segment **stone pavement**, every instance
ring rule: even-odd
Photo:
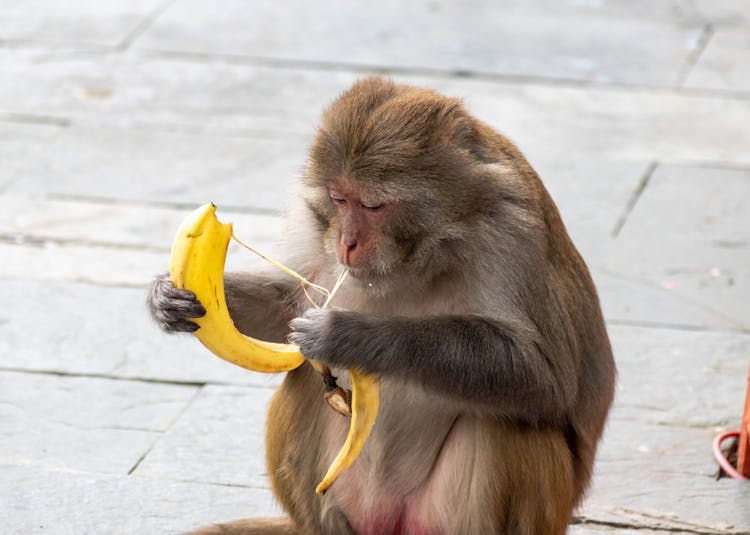
[[[0,1],[0,295],[4,295],[0,316],[0,534],[172,533],[216,520],[277,513],[262,464],[265,408],[279,378],[246,372],[209,355],[193,338],[160,335],[145,316],[144,288],[152,274],[165,271],[173,231],[190,208],[212,199],[244,239],[267,251],[279,231],[286,193],[304,164],[306,148],[322,107],[357,78],[376,71],[464,98],[472,112],[513,138],[545,180],[598,285],[620,372],[616,402],[598,459],[594,484],[570,531],[575,534],[750,533],[750,484],[716,479],[709,444],[719,429],[739,426],[750,347],[750,0],[507,0],[487,3],[438,0],[360,2],[146,0]],[[233,248],[229,262],[242,267],[255,261]]]

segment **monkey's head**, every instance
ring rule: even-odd
[[[467,113],[458,100],[447,98],[428,90],[396,84],[381,78],[368,78],[354,85],[326,110],[312,145],[305,179],[307,187],[306,201],[320,226],[324,250],[350,269],[352,276],[364,282],[428,278],[450,268],[452,263],[462,259],[461,244],[493,202],[496,181],[488,178],[477,133],[478,122]]]

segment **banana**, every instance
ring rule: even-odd
[[[239,366],[254,371],[270,373],[289,371],[301,365],[305,361],[297,345],[267,342],[244,335],[236,328],[229,314],[224,291],[224,268],[229,241],[232,236],[232,223],[223,224],[216,219],[214,203],[207,203],[187,216],[178,229],[172,248],[170,260],[170,274],[173,284],[178,288],[193,291],[206,310],[204,317],[193,319],[200,327],[194,334],[204,346],[221,358]],[[352,389],[352,400],[350,428],[345,443],[315,491],[322,495],[333,483],[357,458],[370,434],[378,412],[380,393],[380,382],[374,377],[350,369]]]
[[[192,320],[200,326],[194,335],[212,352],[221,358],[241,367],[258,372],[273,373],[288,371],[301,365],[305,361],[296,345],[275,343],[258,340],[244,335],[236,328],[229,314],[224,291],[224,267],[229,240],[232,235],[232,224],[221,224],[216,217],[214,203],[207,203],[191,213],[179,227],[173,245],[170,260],[170,274],[173,284],[178,288],[193,291],[206,310],[205,316]]]
[[[316,493],[322,495],[345,470],[356,460],[372,430],[378,411],[380,395],[380,383],[375,377],[361,373],[353,369],[349,370],[352,386],[352,414],[349,431],[343,447],[329,468],[323,479],[316,488]]]

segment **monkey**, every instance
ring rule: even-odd
[[[381,405],[373,431],[359,457],[322,497],[313,492],[346,437],[350,420],[330,409],[323,400],[324,384],[308,362],[287,373],[269,406],[266,433],[266,460],[272,491],[287,515],[279,518],[242,520],[200,529],[197,534],[272,535],[414,535],[563,534],[589,485],[596,451],[613,397],[616,369],[596,290],[586,265],[568,236],[556,206],[533,168],[510,140],[470,114],[461,100],[378,76],[360,79],[325,110],[310,148],[297,207],[293,209],[281,248],[282,261],[317,284],[329,287],[343,268],[349,274],[328,308],[314,308],[304,297],[298,282],[279,272],[226,273],[226,294],[232,320],[247,335],[298,344],[304,357],[325,362],[346,387],[348,368],[377,376],[381,383]],[[166,274],[151,284],[148,300],[153,319],[167,332],[193,332],[203,308],[191,292],[174,288]]]

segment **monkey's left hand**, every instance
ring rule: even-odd
[[[372,356],[370,352],[371,348],[365,347],[367,338],[366,332],[368,328],[368,317],[360,313],[342,310],[330,309],[310,309],[303,315],[292,320],[290,324],[293,331],[289,337],[291,342],[299,345],[301,352],[305,358],[319,360],[331,366],[339,366],[348,368],[355,367],[365,372],[370,371],[369,361]]]

